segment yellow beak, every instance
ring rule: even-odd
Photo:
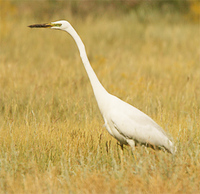
[[[51,23],[46,23],[48,24],[36,24],[30,25],[27,27],[34,28],[49,28],[53,26]]]
[[[34,28],[48,28],[55,27],[59,27],[63,24],[55,23],[48,23],[44,24],[36,24],[30,25],[27,27]]]

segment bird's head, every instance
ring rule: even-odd
[[[64,20],[60,20],[60,21],[53,22],[44,24],[36,24],[30,25],[27,27],[34,28],[48,28],[60,30],[64,30],[67,31],[67,29],[71,26],[70,23]]]

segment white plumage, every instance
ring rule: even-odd
[[[134,150],[136,144],[152,145],[158,147],[164,147],[169,153],[174,153],[174,148],[173,144],[164,131],[160,126],[147,115],[136,108],[116,97],[108,93],[101,84],[98,79],[89,62],[85,49],[84,45],[80,38],[74,29],[69,22],[63,20],[61,21],[54,22],[47,24],[40,24],[30,25],[31,28],[38,27],[49,28],[61,30],[68,32],[72,36],[76,43],[78,47],[80,54],[81,58],[87,73],[91,83],[99,108],[104,119],[106,128],[110,134],[120,142],[122,148],[124,144],[126,145],[130,145],[133,150]]]

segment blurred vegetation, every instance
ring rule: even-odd
[[[110,0],[105,1],[97,0],[92,0],[88,1],[80,0],[76,1],[72,0],[67,1],[51,0],[33,1],[29,0],[25,1],[21,0],[15,1],[8,1],[0,0],[0,6],[1,18],[5,18],[8,14],[25,15],[29,15],[41,18],[49,18],[53,15],[63,14],[69,12],[74,15],[82,17],[85,17],[92,14],[97,16],[107,14],[112,14],[125,13],[133,11],[140,12],[142,8],[143,12],[150,10],[155,9],[163,13],[168,12],[176,12],[190,15],[194,19],[199,19],[200,13],[200,1],[180,0],[168,0],[164,1],[150,0],[120,0],[116,1]]]
[[[190,1],[192,0],[168,0],[164,1],[150,0],[120,0],[116,1],[110,0],[103,1],[99,0],[92,0],[88,1],[80,0],[76,1],[72,0],[67,1],[51,0],[43,0],[39,1],[23,0],[14,1],[4,0],[0,0],[0,30],[4,32],[1,33],[1,38],[10,31],[12,27],[12,23],[16,22],[15,19],[23,18],[32,18],[34,22],[44,22],[57,20],[61,19],[65,19],[69,20],[73,18],[79,18],[84,19],[88,18],[93,19],[102,17],[115,18],[115,19],[119,18],[123,15],[134,13],[141,22],[149,22],[151,21],[156,22],[161,15],[167,19],[167,16],[171,23],[172,22],[176,22],[177,16],[181,16],[184,21],[188,21],[198,23],[200,23],[200,1],[198,0]]]
[[[109,1],[44,1],[16,0],[10,1],[0,0],[0,150],[0,193],[138,193],[200,193],[200,129],[200,59],[200,41],[199,32],[200,2],[179,0],[169,1]],[[124,149],[123,164],[121,159],[119,147],[103,126],[103,120],[98,109],[90,84],[80,58],[75,44],[71,38],[67,38],[67,34],[51,30],[30,29],[25,26],[35,23],[54,21],[60,19],[66,19],[71,22],[84,41],[91,64],[100,80],[108,91],[145,112],[167,131],[171,134],[177,147],[177,156],[172,156],[163,152],[155,152],[149,148],[138,147],[133,154],[128,146]]]

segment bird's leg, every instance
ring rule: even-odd
[[[136,150],[135,149],[135,141],[131,139],[127,139],[127,143],[131,146],[132,151]]]
[[[131,139],[127,139],[127,143],[131,146],[132,152],[134,156],[134,157],[136,161],[135,153],[134,155],[135,147],[135,141]]]
[[[117,141],[117,145],[119,145],[122,151],[124,148],[122,143],[118,143]]]
[[[121,150],[123,151],[123,145],[124,144],[120,143]]]
[[[116,143],[121,146],[119,147],[121,148],[120,151],[120,160],[121,164],[121,168],[122,170],[124,165],[123,160],[123,144],[121,143]]]

